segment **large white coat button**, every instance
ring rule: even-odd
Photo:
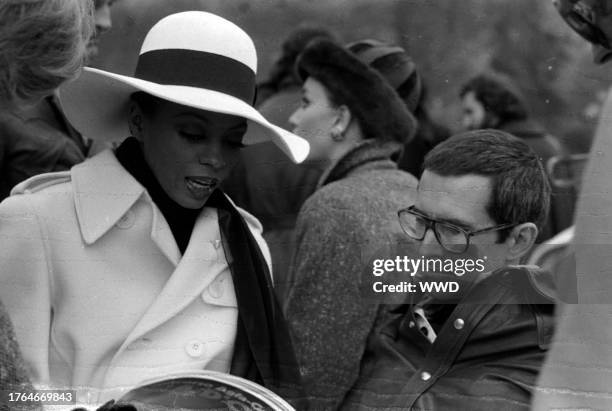
[[[119,228],[122,229],[128,229],[134,225],[135,220],[135,216],[133,211],[132,210],[128,210],[119,220],[115,225]]]
[[[193,340],[187,344],[185,348],[186,352],[189,356],[193,358],[197,358],[201,357],[204,353],[205,348],[204,345],[201,341],[197,340]]]
[[[218,299],[222,297],[224,293],[224,289],[223,280],[216,279],[209,287],[209,292],[212,298]]]
[[[427,380],[431,379],[431,374],[425,371],[423,372],[422,372],[420,376],[423,381],[429,381]]]

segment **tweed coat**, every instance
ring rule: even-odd
[[[237,304],[232,280],[221,241],[216,209],[205,207],[196,221],[188,247],[182,257],[165,219],[144,188],[122,167],[113,153],[107,150],[65,172],[37,176],[17,186],[10,197],[0,204],[0,296],[10,313],[25,360],[32,371],[33,382],[39,386],[83,388],[79,401],[94,402],[117,396],[121,389],[129,388],[143,380],[176,371],[207,369],[229,372],[237,326]],[[261,227],[255,218],[241,211],[270,266],[269,252],[260,234]]]
[[[391,159],[402,147],[401,143],[366,140],[328,168],[321,178],[318,189],[305,203],[299,213],[296,230],[297,245],[290,277],[290,289],[286,306],[286,315],[291,327],[293,340],[303,379],[314,409],[335,409],[357,378],[368,335],[375,325],[380,306],[363,296],[360,278],[371,256],[383,252],[383,248],[405,238],[398,223],[397,211],[414,203],[417,181],[414,176],[398,169]]]
[[[2,303],[0,301],[0,388],[7,393],[10,391],[29,393],[34,391],[28,378],[27,371],[17,343],[10,319]],[[34,402],[21,404],[11,403],[7,394],[3,394],[0,398],[0,411],[16,410],[17,409],[29,410],[40,409],[40,404]]]

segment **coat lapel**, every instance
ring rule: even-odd
[[[84,242],[88,245],[93,244],[105,234],[126,215],[143,194],[152,206],[153,219],[151,233],[152,239],[168,259],[176,266],[180,258],[180,252],[169,227],[158,208],[152,202],[150,197],[142,185],[127,171],[122,167],[112,151],[106,150],[89,160],[74,167],[71,171],[76,213]]]
[[[71,172],[76,212],[82,236],[87,245],[93,244],[118,222],[140,197],[145,190],[119,163],[111,151],[107,150],[89,160],[74,167]]]
[[[228,267],[224,256],[222,247],[215,247],[215,242],[219,241],[219,231],[216,211],[212,209],[204,209],[197,220],[187,248],[184,255],[162,290],[126,339],[115,356],[119,355],[129,344],[151,330],[174,317],[196,299],[200,297],[206,287]]]
[[[152,206],[153,218],[151,232],[151,238],[153,241],[175,267],[177,266],[181,258],[181,254],[168,223],[159,209],[153,202],[148,193],[145,194]]]

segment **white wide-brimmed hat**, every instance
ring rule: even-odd
[[[243,117],[249,121],[249,127],[262,127],[265,133],[246,133],[243,143],[248,145],[270,140],[277,144],[294,162],[301,162],[308,156],[309,145],[306,140],[268,122],[252,105],[255,96],[257,57],[252,39],[240,28],[222,17],[203,11],[188,11],[167,16],[152,27],[143,42],[134,76],[130,77],[92,68],[85,68],[78,79],[62,87],[61,94],[62,105],[69,120],[84,136],[95,140],[110,141],[123,139],[129,135],[128,122],[130,94],[141,91],[171,102],[199,109]],[[255,141],[250,136],[257,136],[261,140]]]

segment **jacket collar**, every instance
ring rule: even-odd
[[[393,141],[381,141],[377,139],[367,139],[358,144],[343,156],[332,163],[323,173],[319,180],[317,188],[341,179],[353,172],[358,168],[368,165],[374,166],[374,164],[367,164],[378,161],[382,161],[386,163],[384,168],[397,168],[397,164],[392,161],[392,159],[398,159],[404,146],[401,143]]]
[[[145,191],[144,187],[133,178],[120,164],[111,150],[105,150],[94,157],[72,168],[71,173],[76,213],[82,236],[86,244],[93,244],[118,222],[135,203]]]

